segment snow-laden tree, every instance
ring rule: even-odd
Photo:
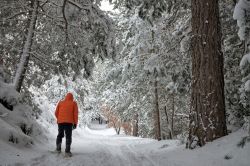
[[[243,105],[246,109],[245,108],[244,115],[249,118],[247,119],[249,127],[250,119],[249,103],[250,79],[250,71],[249,73],[250,65],[250,27],[250,1],[246,0],[241,0],[236,4],[235,8],[233,18],[237,20],[237,24],[239,28],[238,35],[241,40],[244,41],[244,55],[241,60],[240,64],[240,68],[243,76],[244,77],[242,80],[243,84],[241,88],[241,101]],[[250,126],[249,128],[249,135],[250,133]]]
[[[176,118],[187,118],[188,103],[189,99],[187,96],[190,83],[190,75],[188,58],[189,24],[189,16],[182,18],[180,17],[191,11],[185,10],[183,6],[179,3],[180,10],[175,10],[169,14],[166,12],[162,18],[154,18],[154,26],[147,20],[143,20],[139,14],[140,8],[135,7],[122,13],[117,19],[118,23],[118,28],[122,33],[117,38],[120,54],[117,55],[116,64],[111,63],[112,67],[105,68],[110,72],[107,75],[107,79],[111,83],[101,87],[107,87],[102,94],[107,94],[106,99],[113,107],[118,114],[123,119],[132,119],[138,116],[139,135],[143,136],[159,138],[159,133],[155,137],[156,129],[162,124],[165,128],[160,128],[160,132],[164,130],[165,134],[160,134],[160,139],[170,137],[165,125],[167,120],[165,112],[170,112],[167,116],[171,115],[171,110],[173,104],[170,104],[171,99],[166,101],[165,99],[173,95],[166,96],[166,85],[174,80],[178,85],[178,92],[176,96],[175,108],[177,116],[168,120],[170,124]],[[187,121],[174,129],[176,134],[183,133],[182,126],[187,126]],[[175,121],[175,124],[181,124],[180,121]],[[158,121],[158,115],[161,115]],[[184,98],[184,102],[180,103]],[[161,124],[159,125],[159,120]]]
[[[19,92],[26,72],[29,66],[30,59],[37,65],[35,66],[44,69],[44,65],[48,71],[50,67],[50,72],[59,72],[64,75],[66,75],[68,70],[74,71],[73,74],[75,77],[79,75],[90,76],[94,63],[94,57],[98,57],[102,59],[109,57],[110,58],[114,57],[115,50],[114,33],[111,19],[103,12],[99,8],[97,2],[91,1],[63,0],[41,1],[43,0],[32,0],[23,2],[11,1],[11,6],[9,2],[5,1],[1,4],[2,11],[1,14],[3,16],[1,22],[4,26],[14,25],[16,27],[22,25],[24,34],[14,42],[20,43],[19,44],[16,52],[12,52],[6,51],[9,43],[1,43],[1,45],[4,49],[4,56],[9,57],[11,53],[18,57],[20,53],[20,62],[16,71],[14,82]],[[19,36],[14,31],[10,33],[6,30],[0,32],[4,39],[14,41],[15,36]],[[13,66],[11,75],[15,69]]]
[[[187,130],[188,116],[188,111],[190,107],[190,84],[191,80],[190,73],[190,38],[190,20],[191,16],[190,14],[190,10],[185,8],[185,5],[179,3],[177,12],[172,12],[168,15],[162,18],[163,23],[159,25],[159,37],[161,37],[161,41],[164,43],[162,48],[160,49],[162,58],[161,57],[163,63],[165,67],[164,71],[166,76],[163,86],[166,87],[165,96],[164,94],[165,101],[161,104],[163,104],[163,118],[167,121],[166,126],[168,130],[167,134],[166,134],[168,138],[176,137],[177,134],[183,133]],[[176,87],[176,91],[172,91],[171,87]],[[172,84],[176,86],[167,86]],[[167,111],[164,111],[166,107]]]
[[[244,108],[240,98],[240,88],[242,84],[241,80],[242,78],[239,66],[240,60],[241,62],[242,53],[244,50],[244,45],[235,32],[237,31],[237,26],[236,22],[232,18],[235,6],[235,2],[228,0],[224,0],[220,2],[220,13],[222,33],[222,49],[224,56],[224,68],[225,90],[225,102],[226,106],[227,122],[228,130],[234,130],[240,128],[244,122],[243,119]]]
[[[139,95],[145,93],[151,93],[148,91],[147,84],[149,84],[147,77],[144,71],[142,63],[139,58],[140,58],[134,50],[135,48],[137,49],[141,48],[143,52],[143,47],[138,45],[145,45],[145,42],[139,42],[146,37],[151,40],[151,31],[146,31],[149,33],[142,32],[137,35],[140,29],[150,27],[145,24],[144,26],[142,20],[137,20],[138,16],[129,15],[135,18],[130,20],[129,17],[125,17],[122,15],[120,15],[119,26],[120,30],[123,31],[122,36],[117,36],[122,38],[119,40],[121,48],[121,52],[116,60],[119,63],[115,65],[112,61],[105,70],[109,70],[105,77],[106,82],[101,85],[103,93],[102,94],[103,98],[102,102],[104,102],[109,105],[112,109],[119,117],[123,121],[133,121],[134,114],[139,114],[139,120],[142,116],[139,110],[148,109],[148,104],[149,106],[151,102],[139,103],[140,100],[144,100],[149,97],[142,97],[145,95]],[[138,22],[132,25],[127,22]],[[139,44],[135,46],[134,42],[135,43]],[[147,135],[145,132],[143,135]]]
[[[0,52],[3,63],[4,70],[6,75],[6,81],[8,82],[12,82],[12,78],[15,73],[16,66],[18,59],[18,55],[22,46],[24,35],[25,24],[27,20],[26,18],[22,16],[25,12],[22,11],[22,6],[18,5],[16,2],[11,0],[9,1],[2,0],[0,6],[1,11],[0,14]],[[27,3],[23,3],[24,6]]]

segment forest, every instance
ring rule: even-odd
[[[205,161],[210,166],[249,166],[250,143],[250,0],[108,0],[0,0],[0,128],[0,165],[68,165],[149,166],[173,165],[178,166],[190,165],[195,166]],[[68,92],[72,93],[78,106],[78,125],[72,136],[72,159],[65,161],[64,157],[56,157],[46,152],[55,148],[57,125],[55,114],[56,108]]]

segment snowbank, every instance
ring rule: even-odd
[[[162,166],[167,164],[171,166],[201,166],[199,165],[206,166],[249,166],[250,162],[249,153],[250,155],[250,143],[247,143],[244,148],[237,147],[237,145],[241,140],[243,136],[247,136],[247,132],[242,130],[233,133],[229,135],[216,140],[210,143],[207,143],[204,147],[191,150],[186,149],[183,145],[169,151],[168,149],[164,150],[164,148],[160,151],[154,153],[153,156],[154,160],[157,161],[157,165]]]

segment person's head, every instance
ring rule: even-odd
[[[65,97],[65,100],[68,100],[73,101],[74,97],[73,99],[73,94],[70,92],[68,92]]]

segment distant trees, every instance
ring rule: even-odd
[[[112,108],[106,105],[102,105],[104,106],[101,106],[101,115],[105,117],[106,120],[107,118],[108,125],[109,127],[113,127],[118,135],[119,135],[121,130],[122,130],[128,135],[138,136],[138,126],[136,119],[137,117],[135,116],[134,122],[131,120],[122,120],[121,117],[120,117],[111,109]]]
[[[108,122],[108,126],[111,127],[113,127],[118,135],[119,135],[121,130],[122,124],[120,117],[116,115],[115,114],[110,107],[106,106],[102,106],[101,109],[101,114],[106,118]]]
[[[131,6],[130,10],[122,10],[119,16],[113,16],[117,21],[119,33],[117,33],[117,40],[119,44],[118,54],[116,58],[116,63],[111,63],[105,68],[96,72],[101,73],[104,69],[106,72],[106,76],[99,86],[100,88],[98,92],[102,97],[100,102],[104,101],[113,107],[113,111],[122,119],[126,120],[126,118],[133,122],[134,126],[138,129],[138,134],[133,134],[145,137],[151,137],[157,139],[176,138],[176,136],[186,130],[188,119],[186,118],[189,107],[189,98],[188,96],[190,84],[190,61],[188,57],[189,29],[189,15],[185,15],[190,12],[183,10],[184,6],[180,3],[167,13],[167,12],[161,17],[150,18],[150,13],[138,13],[139,6]],[[175,82],[175,93],[174,102],[171,102],[173,96],[166,86],[171,82]],[[170,136],[170,129],[174,130],[175,136]],[[144,14],[146,15],[145,20],[141,19]],[[176,120],[185,117],[182,121]],[[161,9],[156,7],[155,9],[160,11]],[[172,124],[171,127],[167,123]],[[157,2],[154,4],[157,6]]]

